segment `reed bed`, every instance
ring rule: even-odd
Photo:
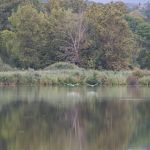
[[[150,86],[150,71],[146,71],[142,70],[139,74],[139,70],[137,71],[105,71],[91,70],[81,69],[83,68],[68,69],[64,68],[66,69],[59,69],[43,70],[33,71],[35,70],[17,71],[12,71],[0,72],[0,85],[3,86],[7,86],[28,85],[34,85],[49,86],[53,85],[74,86],[80,86],[84,85],[93,87],[96,86],[103,86],[107,85],[111,86],[128,85],[137,85]]]

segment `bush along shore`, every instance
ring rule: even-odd
[[[21,85],[34,86],[32,85],[41,86],[45,86],[60,85],[73,87],[76,86],[83,86],[81,85],[93,87],[98,86],[109,86],[130,85],[137,85],[150,86],[150,71],[145,70],[141,70],[137,68],[131,71],[107,71],[89,70],[83,69],[76,66],[72,64],[62,63],[58,63],[48,67],[43,70],[41,70],[35,71],[31,69],[24,71],[16,71],[18,70],[10,71],[0,72],[0,85],[3,86],[16,86]]]

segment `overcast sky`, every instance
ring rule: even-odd
[[[136,2],[140,3],[138,2],[144,3],[148,2],[149,1],[150,1],[150,0],[122,0],[123,1],[129,3],[138,3]],[[109,2],[113,0],[94,0],[92,1],[99,2]],[[112,1],[116,1],[118,0],[114,0]]]

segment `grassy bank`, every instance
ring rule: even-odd
[[[0,72],[0,85],[3,86],[7,86],[28,85],[35,85],[48,86],[53,85],[74,86],[78,86],[82,85],[94,87],[95,86],[102,86],[107,85],[111,86],[124,85],[139,85],[150,86],[150,71],[136,69],[132,71],[105,71],[87,70],[80,68],[77,67],[73,65],[71,66],[66,64],[62,65],[58,64],[57,65],[53,65],[43,70],[36,71],[32,70],[22,71],[12,71]]]

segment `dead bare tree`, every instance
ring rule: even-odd
[[[82,49],[84,49],[87,39],[86,33],[87,29],[86,21],[85,20],[84,13],[82,12],[78,14],[73,14],[70,16],[66,16],[66,29],[64,33],[62,34],[65,34],[65,37],[63,41],[61,39],[62,43],[60,46],[60,50],[62,55],[59,55],[64,59],[71,62],[76,64],[80,66],[82,65],[82,61],[81,57]]]

